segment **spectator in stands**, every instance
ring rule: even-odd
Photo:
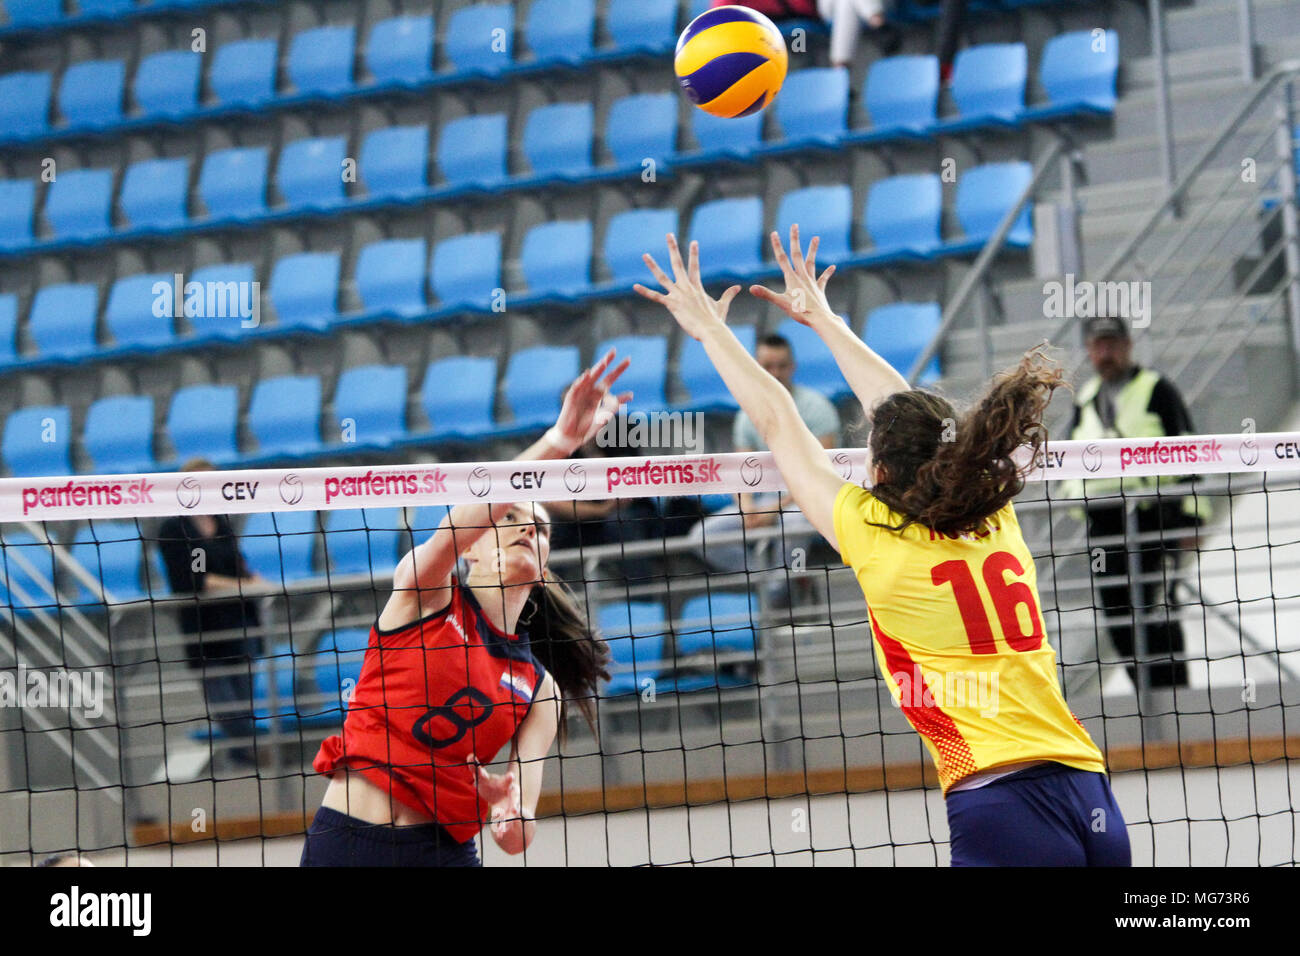
[[[1085,345],[1096,375],[1077,392],[1069,433],[1072,440],[1112,438],[1154,438],[1194,433],[1191,417],[1175,385],[1155,371],[1143,368],[1132,360],[1132,342],[1123,319],[1100,315],[1085,322]],[[1168,538],[1178,534],[1185,549],[1196,547],[1195,529],[1208,517],[1208,502],[1194,495],[1161,498],[1145,497],[1139,500],[1136,514],[1137,532],[1161,536],[1138,546],[1142,574],[1163,577],[1166,563],[1176,566],[1181,550],[1172,546]],[[1167,598],[1161,601],[1162,580],[1143,582],[1140,615],[1165,618],[1146,622],[1147,656],[1157,662],[1148,666],[1151,687],[1186,687],[1187,664],[1176,657],[1185,649],[1181,624],[1168,615]],[[1120,543],[1106,548],[1099,572],[1101,602],[1109,619],[1130,623],[1111,623],[1108,630],[1119,654],[1135,659],[1134,628],[1128,576],[1128,549]],[[1062,491],[1072,497],[1087,497],[1086,511],[1089,538],[1125,536],[1125,506],[1119,478],[1064,482]],[[1156,480],[1125,478],[1123,490],[1153,487]],[[1137,683],[1137,666],[1128,665],[1128,674]]]
[[[914,2],[927,6],[939,5],[938,23],[936,41],[936,54],[940,64],[941,83],[945,86],[950,84],[959,35],[965,11],[967,0],[914,0]]]
[[[249,569],[238,547],[237,539],[228,516],[196,514],[168,517],[158,529],[158,544],[174,595],[195,595],[178,606],[181,631],[187,636],[186,653],[192,668],[200,669],[209,714],[222,713],[217,722],[228,738],[253,738],[255,731],[252,710],[252,661],[262,653],[259,611],[256,602],[245,595],[250,588],[267,583]],[[255,749],[241,744],[230,751],[236,764],[256,765]],[[213,471],[215,466],[205,459],[192,459],[181,468],[186,472]]]
[[[870,29],[882,53],[888,56],[898,52],[901,46],[901,35],[895,26],[886,19],[884,0],[739,0],[738,5],[749,7],[768,16],[775,21],[786,19],[822,19],[831,26],[830,57],[832,66],[851,68],[859,35],[864,26]],[[733,4],[733,0],[713,0],[712,6],[716,7]]]

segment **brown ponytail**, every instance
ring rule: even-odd
[[[599,682],[611,678],[607,668],[609,653],[607,645],[594,637],[591,627],[576,598],[564,582],[548,570],[544,572],[543,583],[534,587],[530,596],[531,617],[527,605],[520,625],[527,629],[531,652],[552,676],[562,696],[561,706],[560,739],[564,740],[569,702],[575,702],[595,733],[595,703]]]
[[[1011,456],[1027,444],[1035,457],[1048,438],[1041,420],[1055,389],[1065,384],[1061,366],[1046,355],[1044,344],[1027,353],[1017,366],[998,375],[977,405],[959,418],[946,398],[916,389],[891,395],[873,411],[869,443],[873,462],[883,467],[884,475],[872,493],[907,520],[890,530],[900,530],[915,522],[950,536],[981,530],[986,520],[1024,489],[1024,471]]]

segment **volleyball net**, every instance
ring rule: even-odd
[[[536,840],[523,856],[503,855],[484,829],[478,844],[488,865],[765,864],[945,865],[949,858],[947,820],[933,765],[879,672],[861,591],[851,572],[784,497],[780,474],[766,453],[3,479],[0,487],[0,861],[14,865],[77,851],[99,864],[294,864],[326,783],[310,766],[322,739],[340,731],[372,625],[388,597],[399,556],[429,535],[457,503],[545,501],[552,517],[551,569],[567,582],[611,653],[611,679],[600,687],[595,734],[571,707],[567,738],[547,761]],[[1036,564],[1042,613],[1069,706],[1105,753],[1138,865],[1294,865],[1300,785],[1300,433],[1226,435],[1048,444],[1031,468],[1016,511]],[[175,555],[174,515],[228,519],[249,578],[204,598],[172,588],[175,561],[216,575],[223,557],[192,546]],[[972,707],[996,708],[996,686],[923,674],[897,683],[905,694],[923,687]],[[845,481],[865,481],[864,449],[826,452]],[[471,711],[440,718],[473,722]]]

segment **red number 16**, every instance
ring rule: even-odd
[[[982,566],[982,575],[1007,643],[1014,650],[1023,652],[1039,649],[1044,635],[1041,617],[1032,587],[1022,581],[1006,579],[1006,571],[1022,576],[1025,570],[1014,555],[1003,550],[989,555]],[[962,560],[951,560],[935,566],[931,571],[932,582],[937,586],[951,583],[972,651],[976,654],[995,654],[997,650],[989,617],[968,564]],[[1021,605],[1026,606],[1031,624],[1031,633],[1023,632],[1018,610]]]

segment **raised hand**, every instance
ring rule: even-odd
[[[631,391],[613,395],[609,390],[630,364],[630,358],[626,358],[605,375],[615,356],[615,350],[611,349],[601,360],[578,376],[566,391],[556,425],[548,434],[556,443],[571,446],[564,450],[571,452],[595,436],[632,397]]]
[[[741,289],[739,285],[729,287],[718,300],[712,299],[704,289],[700,277],[698,251],[698,243],[693,241],[690,245],[688,266],[683,263],[675,234],[668,234],[667,239],[670,261],[673,271],[673,279],[669,279],[651,255],[647,253],[643,258],[655,278],[668,291],[661,293],[636,283],[633,288],[636,292],[651,301],[665,305],[685,332],[698,340],[710,326],[725,325],[726,315],[731,302]]]
[[[770,238],[777,263],[782,269],[786,290],[782,295],[758,284],[750,286],[751,294],[774,304],[795,320],[810,326],[819,321],[831,320],[840,321],[829,305],[825,292],[827,282],[836,269],[832,264],[818,278],[816,270],[815,259],[820,237],[811,239],[806,259],[800,245],[798,224],[791,226],[790,242],[791,254],[787,256],[777,232],[773,231]]]
[[[523,815],[520,805],[520,790],[513,770],[501,776],[490,773],[478,763],[476,758],[471,755],[470,762],[475,767],[479,797],[490,806],[490,828],[493,838],[503,851],[512,854],[521,853],[527,847],[535,830],[535,821]]]

